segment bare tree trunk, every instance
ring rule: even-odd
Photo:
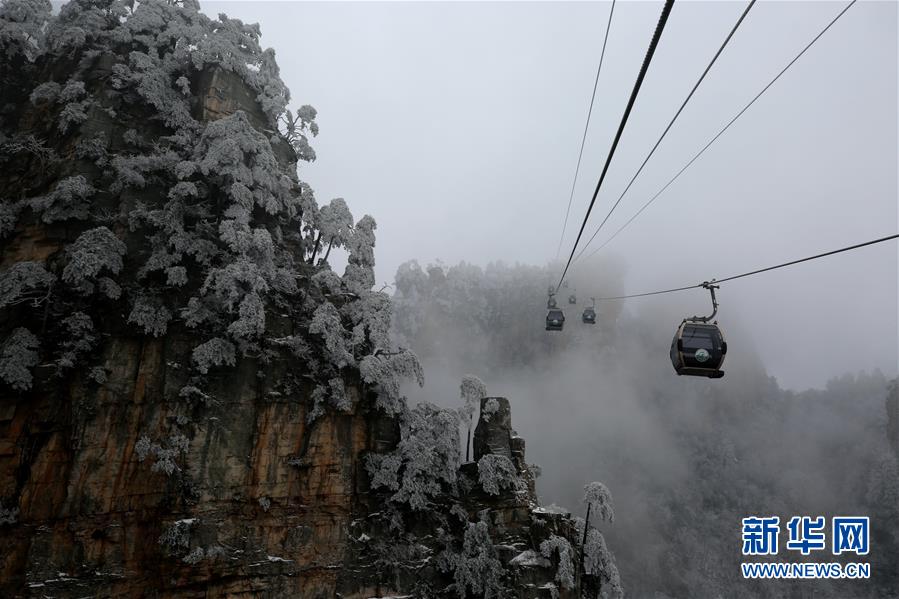
[[[321,237],[322,235],[320,231],[314,243],[313,248],[311,255],[309,259],[309,264],[314,264],[315,260],[315,256],[316,256],[320,247]]]
[[[469,425],[467,430],[466,453],[466,462],[468,462],[470,454],[469,455],[469,450],[471,439],[472,418],[470,415],[470,420]]]
[[[332,237],[329,242],[327,250],[325,254],[322,259],[323,262],[326,262],[327,260],[333,245],[333,242],[334,238]]]
[[[576,588],[578,589],[578,593],[580,594],[582,574],[584,559],[584,548],[585,546],[592,504],[588,502],[588,507],[585,519],[583,536],[580,548],[575,551],[578,561],[576,572]]]
[[[584,546],[586,541],[586,540],[592,504],[588,502],[588,509],[586,515],[584,529],[581,546],[582,550]]]

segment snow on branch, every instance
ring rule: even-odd
[[[523,489],[524,484],[519,477],[516,468],[510,459],[504,455],[488,454],[481,457],[478,463],[478,479],[484,491],[491,495],[498,495],[504,490],[519,491]]]
[[[453,571],[455,592],[461,597],[471,596],[476,597],[493,598],[502,596],[504,571],[491,538],[488,524],[482,520],[477,522],[468,523],[464,534],[462,550],[459,554],[449,550],[442,552],[440,563],[441,569]]]
[[[347,345],[346,332],[341,321],[337,308],[330,302],[324,300],[314,312],[309,325],[309,332],[323,338],[326,355],[332,364],[339,369],[355,363],[352,353],[348,349]]]
[[[101,226],[84,232],[76,240],[66,251],[68,262],[62,272],[62,280],[70,284],[87,296],[94,292],[94,283],[100,273],[105,270],[117,275],[123,268],[123,257],[126,252],[126,246],[106,227]],[[115,288],[105,284],[101,289],[106,291],[108,295],[115,295]]]
[[[211,367],[226,365],[233,366],[236,362],[236,350],[234,345],[230,342],[221,338],[214,338],[196,347],[193,351],[192,356],[197,368],[202,374],[206,374]]]
[[[0,275],[0,308],[30,301],[35,308],[49,295],[49,291],[56,279],[55,275],[47,271],[41,263],[27,261],[16,263]]]
[[[49,223],[71,219],[86,220],[89,216],[90,198],[96,193],[96,189],[91,185],[83,175],[75,175],[60,180],[51,192],[29,200],[30,207],[36,212],[40,213],[43,221]]]
[[[29,61],[34,61],[44,50],[45,31],[47,24],[51,19],[52,7],[49,0],[6,0],[0,4],[0,56],[4,61],[12,59],[18,55],[22,55]]]
[[[611,494],[608,488],[603,483],[595,481],[584,486],[584,502],[590,509],[591,514],[603,521],[614,522],[614,513]]]
[[[13,330],[11,334],[0,344],[0,378],[16,390],[23,391],[30,389],[32,385],[33,377],[30,370],[38,364],[38,354],[36,350],[39,346],[38,338],[23,326]]]
[[[477,377],[473,375],[464,375],[460,387],[460,393],[464,404],[462,410],[463,415],[470,420],[473,416],[482,398],[486,397],[487,393],[486,385]]]
[[[424,383],[423,370],[417,356],[409,349],[400,349],[398,353],[388,354],[374,354],[366,356],[359,363],[360,373],[364,382],[373,386],[378,393],[377,406],[387,412],[393,414],[401,412],[405,403],[400,391],[401,383],[405,380],[414,380],[422,387]]]
[[[583,549],[584,572],[588,575],[602,578],[608,585],[608,591],[606,595],[612,599],[620,599],[623,595],[619,572],[613,556],[607,547],[604,537],[597,529],[589,529]]]
[[[540,548],[542,555],[547,558],[552,558],[554,553],[558,552],[558,564],[555,579],[563,589],[572,589],[574,586],[574,563],[572,557],[572,548],[568,540],[563,537],[551,534],[550,538],[541,543]]]
[[[453,488],[456,482],[457,470],[460,461],[457,413],[428,403],[420,403],[404,414],[401,424],[401,439],[396,449],[391,454],[370,454],[366,460],[366,467],[371,477],[373,488],[385,487],[393,492],[390,501],[407,504],[414,510],[424,510],[430,507],[431,499],[443,493],[446,487]]]

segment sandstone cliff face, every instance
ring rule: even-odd
[[[261,592],[267,596],[331,597],[343,559],[347,526],[352,517],[354,475],[359,453],[372,447],[374,430],[363,409],[353,415],[329,415],[307,427],[304,402],[272,391],[249,360],[217,383],[216,404],[177,461],[179,470],[174,476],[152,471],[148,460],[139,461],[135,447],[139,430],[153,437],[187,415],[165,401],[167,387],[180,386],[179,363],[185,363],[184,346],[175,335],[163,340],[114,339],[103,353],[110,377],[102,387],[77,380],[54,390],[53,382],[16,402],[4,397],[2,496],[17,498],[18,521],[3,534],[3,578],[7,593],[61,596],[139,596],[151,590],[165,596],[201,594],[219,596]],[[178,533],[170,542],[160,542],[167,532]]]
[[[195,393],[194,350],[204,337],[174,317],[161,336],[148,335],[129,323],[129,307],[118,301],[94,298],[79,302],[97,326],[89,357],[65,370],[48,354],[32,370],[33,382],[27,391],[0,382],[0,596],[71,597],[326,597],[361,598],[400,595],[423,597],[470,596],[455,576],[458,564],[473,560],[464,547],[470,534],[486,534],[490,564],[500,564],[503,597],[576,597],[575,587],[557,590],[560,554],[542,555],[539,545],[554,535],[576,544],[577,532],[570,516],[546,512],[537,506],[533,477],[524,459],[524,442],[511,431],[509,403],[495,398],[475,434],[475,460],[493,454],[510,458],[524,486],[491,494],[480,483],[477,463],[462,465],[457,489],[448,489],[424,512],[389,507],[389,493],[371,488],[364,457],[392,452],[399,443],[401,414],[380,409],[376,392],[352,365],[340,369],[346,402],[341,408],[317,411],[315,355],[251,352],[209,372]],[[102,136],[109,156],[124,148],[128,129],[146,133],[160,125],[140,120],[140,111],[107,83],[117,58],[101,54],[91,58],[84,80],[96,99],[76,133],[54,135],[47,106],[18,107],[26,100],[20,92],[3,98],[7,132],[43,135],[63,163],[48,171],[37,159],[20,160],[0,175],[4,202],[47,191],[61,178],[76,175],[99,181],[97,161],[86,159],[78,144]],[[12,234],[0,239],[0,276],[27,261],[58,272],[70,246],[88,226],[104,224],[127,246],[127,256],[140,255],[147,241],[115,213],[166,194],[157,184],[115,193],[100,189],[94,199],[93,222],[49,221],[24,211]],[[267,128],[271,122],[242,78],[213,65],[191,78],[193,118],[203,124],[242,112],[255,129],[269,136],[277,161],[289,166],[297,161],[290,144]],[[47,346],[66,342],[48,323],[64,317],[65,302],[46,300],[37,311],[37,303],[0,306],[0,341],[17,327],[28,326]],[[281,340],[308,335],[308,323],[275,308],[265,318],[266,333]],[[59,62],[35,66],[31,74],[45,81],[73,65]],[[138,265],[126,258],[124,272],[135,272]],[[160,295],[182,293],[159,284]],[[318,293],[310,288],[304,291],[307,304]],[[300,276],[306,286],[314,268]]]
[[[210,382],[207,405],[193,406],[177,399],[186,383],[196,334],[176,325],[161,339],[135,334],[122,313],[110,313],[97,365],[106,370],[106,380],[100,385],[79,371],[58,379],[55,368],[37,366],[32,390],[18,394],[5,385],[0,388],[0,496],[13,516],[0,539],[0,586],[5,596],[103,596],[178,595],[230,596],[244,593],[271,596],[331,597],[344,556],[346,532],[352,511],[359,453],[394,444],[395,426],[368,412],[358,383],[348,391],[358,409],[349,414],[330,413],[307,425],[309,388],[299,388],[290,394],[276,387],[285,369],[303,370],[303,363],[258,363],[248,358]],[[213,67],[198,76],[195,115],[202,120],[220,119],[242,109],[258,127],[266,120],[245,84],[233,74]],[[73,228],[27,221],[1,246],[0,271],[27,260],[46,264],[59,259],[64,245],[75,239]],[[152,457],[142,459],[135,447],[143,436],[164,443],[174,429],[185,435],[188,444],[174,453],[175,472],[152,468]],[[81,139],[101,131],[114,140],[136,122],[116,122],[100,109],[81,131]],[[8,172],[3,175],[3,190],[21,189],[28,173]],[[4,311],[0,323],[5,331],[19,324],[15,310]],[[103,79],[110,65],[103,57],[91,71],[94,79]],[[93,165],[75,162],[67,172],[89,171]],[[27,110],[20,121],[26,124],[40,117]],[[292,159],[286,143],[279,149],[282,160]],[[292,322],[281,322],[282,333],[292,333]],[[78,138],[65,142],[69,152]]]
[[[16,523],[5,527],[2,542],[4,594],[8,596],[232,596],[364,598],[397,595],[426,596],[449,585],[453,579],[435,566],[442,541],[429,526],[447,523],[440,512],[410,515],[409,534],[419,545],[418,554],[385,560],[382,551],[397,551],[379,517],[384,498],[370,491],[360,457],[366,452],[390,449],[396,442],[396,423],[367,409],[361,400],[354,414],[329,414],[308,427],[303,398],[286,396],[270,388],[250,360],[216,383],[217,403],[178,461],[176,476],[154,471],[135,451],[139,430],[152,434],[187,416],[164,400],[167,387],[179,388],[185,345],[174,335],[164,340],[121,339],[110,342],[103,354],[110,378],[102,387],[76,378],[64,387],[48,380],[27,396],[2,398],[2,495],[15,498],[19,511]],[[577,539],[571,518],[539,509],[532,491],[490,496],[478,487],[475,464],[462,466],[471,489],[460,498],[467,517],[488,521],[500,560],[509,568],[514,597],[551,597],[556,565],[539,554],[540,543],[552,534]],[[476,449],[476,460],[483,451],[510,450],[510,430],[492,421],[491,449]],[[519,440],[516,458],[524,460]],[[529,559],[516,559],[531,550]]]

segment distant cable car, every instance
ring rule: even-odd
[[[568,299],[569,304],[573,305],[577,304],[577,299],[575,294],[571,294]]]
[[[550,285],[548,292],[547,309],[553,309],[557,307],[557,302],[555,296],[555,289]]]
[[[565,318],[563,311],[559,309],[550,309],[547,314],[546,319],[546,331],[562,331],[563,329]]]
[[[703,287],[710,290],[714,313],[707,317],[694,316],[686,319],[679,326],[672,341],[669,355],[677,375],[700,376],[711,378],[720,378],[725,375],[721,368],[727,352],[727,344],[717,322],[711,322],[717,313],[718,305],[715,294],[717,287],[713,283],[704,282]]]
[[[592,306],[586,307],[582,314],[582,322],[590,325],[596,324],[595,298],[591,298],[592,302]]]

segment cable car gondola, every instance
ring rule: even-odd
[[[727,350],[727,345],[722,332],[716,321],[710,322],[716,315],[718,306],[714,290],[719,287],[711,283],[704,283],[703,287],[710,290],[714,312],[708,317],[694,316],[683,320],[676,332],[671,344],[670,355],[673,367],[678,375],[699,376],[711,378],[720,378],[725,375],[721,369]]]
[[[547,314],[546,319],[546,331],[562,331],[563,329],[565,318],[563,311],[559,309],[550,309]]]
[[[572,305],[573,305],[577,304],[577,299],[575,294],[571,294],[568,299],[568,303]]]
[[[557,301],[555,297],[555,290],[551,285],[548,290],[547,309],[555,309],[557,306]]]
[[[593,325],[596,324],[595,298],[591,298],[593,305],[585,308],[582,314],[582,322],[584,323]]]

